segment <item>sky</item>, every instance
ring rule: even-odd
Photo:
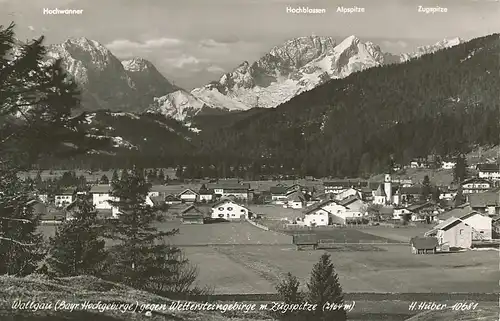
[[[418,46],[433,44],[445,38],[461,37],[465,40],[500,32],[500,0],[359,0],[355,1],[321,0],[0,0],[0,24],[7,25],[12,21],[16,23],[16,35],[22,40],[31,39],[45,34],[47,44],[59,43],[71,37],[86,37],[102,43],[120,60],[137,56],[150,60],[169,80],[182,87],[190,89],[218,79],[225,72],[229,72],[244,61],[253,62],[273,48],[292,38],[311,35],[330,36],[339,41],[353,34],[363,41],[371,41],[379,45],[385,51],[394,53],[411,52]],[[296,14],[286,13],[286,7],[304,7],[326,9],[325,14]],[[43,8],[54,9],[83,9],[82,15],[43,15]],[[418,6],[448,8],[446,13],[426,14],[418,11]],[[339,6],[365,8],[365,13],[344,14],[336,12]]]

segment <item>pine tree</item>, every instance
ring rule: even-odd
[[[297,278],[290,273],[287,273],[284,279],[283,278],[277,286],[276,285],[276,290],[279,296],[279,301],[280,301],[286,304],[301,304],[304,298],[304,294],[299,290],[300,284]],[[273,315],[278,319],[290,321],[293,320],[300,320],[305,313],[304,311],[288,311],[283,314],[283,310],[278,312]]]
[[[109,180],[107,176],[104,174],[103,174],[100,180],[100,184],[109,184]]]
[[[318,263],[315,264],[312,271],[309,283],[307,284],[308,292],[308,302],[312,304],[317,304],[317,308],[309,320],[322,321],[329,321],[333,320],[338,321],[347,320],[346,313],[344,309],[344,302],[342,289],[339,283],[338,277],[336,273],[332,262],[329,255],[325,253],[321,257]],[[327,311],[323,311],[322,307],[327,304],[331,306],[335,305],[337,307]]]
[[[119,180],[119,176],[117,171],[116,168],[113,172],[111,182],[117,182]]]
[[[456,164],[453,170],[454,182],[458,184],[459,183],[463,182],[467,177],[468,173],[467,172],[467,163],[464,155],[463,154],[459,154],[456,159]]]
[[[178,230],[163,232],[153,226],[164,219],[163,215],[145,203],[146,198],[151,186],[145,179],[141,171],[135,168],[129,173],[125,169],[119,182],[112,182],[112,191],[111,196],[117,200],[109,202],[120,210],[119,219],[110,226],[109,237],[118,242],[113,248],[113,265],[109,277],[113,280],[119,281],[134,287],[140,288],[150,284],[152,278],[158,275],[167,273],[166,260],[168,256],[175,263],[175,254],[179,253],[179,250],[162,243],[166,238],[175,234]]]
[[[429,200],[430,194],[431,196],[432,189],[429,177],[428,175],[425,175],[422,184],[422,199],[426,201]]]
[[[31,199],[32,186],[26,186],[16,177],[19,171],[29,169],[43,157],[69,157],[97,147],[95,140],[87,136],[83,129],[85,114],[75,115],[74,110],[79,104],[79,95],[76,84],[70,81],[63,70],[61,60],[50,63],[44,62],[46,50],[42,44],[43,37],[20,46],[16,55],[12,54],[15,46],[14,23],[6,28],[0,26],[0,165],[0,258],[0,274],[17,274],[22,275],[32,273],[45,253],[42,242],[43,238],[36,230],[40,219],[34,214]]]
[[[74,213],[72,218],[66,221],[57,229],[55,237],[50,239],[50,254],[47,260],[51,270],[58,276],[98,275],[105,258],[106,258],[105,243],[102,233],[102,228],[97,221],[97,214],[92,203],[89,199],[78,198],[72,206]]]
[[[165,182],[165,178],[166,180],[165,175],[163,169],[160,169],[158,176],[158,178],[161,184],[164,184]]]

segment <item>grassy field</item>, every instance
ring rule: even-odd
[[[441,255],[412,255],[408,246],[391,245],[371,251],[352,248],[341,251],[329,250],[345,292],[466,292],[492,293],[498,291],[498,280],[500,276],[498,269],[498,253],[490,251],[472,251],[461,253]],[[200,283],[216,285],[215,293],[239,293],[250,284],[252,288],[250,293],[271,293],[281,276],[289,271],[295,275],[304,283],[308,279],[310,271],[323,251],[297,251],[291,247],[277,246],[258,247],[252,246],[203,248],[197,247],[185,248],[187,256],[200,267]],[[225,264],[229,259],[233,264]],[[245,272],[235,274],[236,270]],[[219,290],[219,285],[223,285]]]
[[[312,268],[324,251],[297,251],[291,243],[291,237],[279,233],[261,230],[245,222],[198,225],[182,225],[178,222],[166,222],[159,228],[164,229],[180,228],[180,233],[171,239],[172,243],[182,246],[188,258],[200,268],[200,284],[213,286],[215,293],[225,294],[248,293],[273,293],[279,280],[285,273],[290,272],[297,276],[303,284],[308,278]],[[467,292],[489,293],[498,292],[498,281],[500,274],[498,267],[498,251],[471,251],[451,254],[419,255],[412,254],[408,245],[345,245],[338,244],[332,249],[327,250],[331,255],[342,285],[345,292],[404,292],[408,293],[423,292]],[[401,229],[373,228],[357,230],[353,228],[318,231],[322,237],[344,242],[392,241],[396,238],[410,238],[410,234],[419,233],[418,229]],[[49,228],[45,227],[45,234],[50,234]],[[220,245],[206,246],[211,243]]]

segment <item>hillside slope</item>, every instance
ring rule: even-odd
[[[80,321],[84,320],[105,321],[138,321],[142,320],[161,321],[224,321],[228,320],[237,321],[252,320],[256,321],[266,319],[254,313],[247,315],[243,313],[229,317],[216,312],[166,310],[168,311],[156,311],[149,315],[146,310],[140,311],[143,304],[169,304],[174,301],[153,294],[136,290],[122,285],[116,284],[92,277],[86,276],[50,279],[42,276],[30,276],[23,278],[0,276],[0,320],[5,321],[21,320],[26,321]],[[134,312],[123,312],[119,310],[108,310],[100,311],[93,309],[75,309],[72,313],[69,309],[56,311],[54,308],[58,300],[70,303],[78,303],[82,304],[86,301],[96,304],[124,303],[134,307],[138,302],[139,308]],[[13,304],[17,300],[27,303],[33,302],[45,305],[52,304],[50,309],[34,311],[30,309],[12,309]]]
[[[435,153],[445,155],[461,151],[466,152],[475,146],[498,145],[500,134],[499,118],[500,106],[497,89],[500,85],[499,34],[477,39],[400,64],[372,68],[343,79],[335,79],[301,95],[274,109],[263,109],[250,113],[245,117],[239,115],[234,122],[214,131],[213,135],[199,136],[200,155],[212,155],[217,159],[259,164],[264,163],[273,164],[285,171],[299,171],[317,176],[356,176],[363,172],[380,172],[388,165],[391,154],[398,163],[407,163],[411,158]]]

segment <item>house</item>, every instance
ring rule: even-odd
[[[462,191],[464,195],[476,193],[480,193],[485,192],[492,188],[493,187],[491,182],[485,179],[479,178],[472,178],[466,180],[462,182]]]
[[[38,194],[38,199],[43,203],[48,204],[49,202],[49,198],[47,193],[42,193]]]
[[[443,186],[439,187],[439,189],[440,193],[439,198],[441,200],[451,201],[454,200],[455,197],[457,193],[457,190],[453,188],[451,188],[447,186]]]
[[[492,180],[500,180],[500,165],[496,163],[492,163],[488,164],[478,164],[476,168],[478,171],[478,177],[483,179]]]
[[[282,186],[274,186],[270,188],[271,200],[272,204],[280,204],[278,205],[284,204],[288,200],[287,198],[287,194],[288,190],[286,187]]]
[[[422,186],[416,185],[412,186],[407,187],[403,186],[400,189],[401,204],[410,204],[420,199],[422,190]]]
[[[472,209],[481,213],[484,213],[490,216],[500,215],[500,191],[489,191],[491,192],[486,192],[468,195],[468,200],[469,204]]]
[[[415,213],[417,218],[416,220],[424,220],[428,222],[429,223],[437,220],[437,217],[440,212],[440,209],[438,205],[432,202],[421,202],[410,205],[407,208],[410,212]]]
[[[461,219],[452,217],[447,220],[438,224],[434,228],[424,234],[427,237],[431,236],[439,238],[438,239],[441,250],[448,250],[452,248],[459,248],[470,249],[472,245],[473,233],[472,227],[463,222]]]
[[[182,202],[182,200],[180,198],[173,194],[170,194],[165,197],[165,204],[171,205],[176,204],[181,204]]]
[[[362,195],[360,191],[354,188],[349,188],[347,189],[342,191],[336,194],[335,193],[334,199],[339,200],[339,201],[347,198],[355,196],[360,198],[361,200],[362,196]]]
[[[165,201],[163,197],[161,196],[149,196],[149,194],[146,198],[146,204],[152,207],[160,207],[164,205],[165,203]]]
[[[333,181],[325,181],[323,184],[325,194],[326,193],[332,193],[337,194],[341,192],[350,188],[360,188],[367,187],[368,182],[367,181],[359,180],[337,180]]]
[[[202,187],[198,192],[199,196],[199,201],[202,202],[206,203],[211,202],[214,200],[214,195],[215,193],[213,189],[209,189],[205,188]]]
[[[242,220],[249,219],[250,215],[249,209],[230,200],[221,200],[213,205],[211,209],[212,212],[211,217],[215,219],[221,218],[228,220]]]
[[[93,204],[97,210],[105,210],[112,209],[112,205],[108,202],[115,200],[111,195],[111,186],[107,184],[98,184],[100,185],[95,185],[91,187],[90,193],[92,197]]]
[[[430,252],[431,253],[435,254],[437,249],[439,245],[438,239],[435,237],[413,237],[410,241],[410,245],[412,249],[412,253],[415,254],[426,254]]]
[[[288,208],[300,209],[304,207],[307,202],[306,203],[306,198],[304,194],[303,194],[301,190],[295,190],[286,195],[286,199],[285,204],[282,206]]]
[[[181,202],[188,202],[192,203],[197,202],[197,201],[199,198],[199,194],[191,189],[186,189],[178,195],[178,198],[181,199]]]
[[[405,219],[413,221],[417,220],[417,216],[411,211],[408,208],[404,207],[395,207],[393,211],[393,216],[391,217],[395,220],[405,220]]]
[[[309,226],[325,226],[331,223],[344,224],[346,223],[346,217],[351,217],[352,213],[347,213],[347,208],[341,205],[337,202],[328,198],[327,200],[314,204],[304,210],[304,223]]]
[[[55,193],[54,200],[54,205],[57,207],[61,208],[66,206],[73,202],[75,199],[75,190],[69,189],[63,191],[56,194]]]
[[[367,207],[365,203],[357,196],[352,196],[339,202],[340,205],[345,207],[346,209],[345,213],[341,213],[343,214],[337,216],[344,218],[346,221],[359,220],[366,216],[367,212]]]
[[[246,183],[241,183],[236,181],[232,181],[228,180],[228,181],[207,184],[207,189],[211,189],[214,190],[214,194],[216,198],[230,197],[231,198],[245,200],[251,200],[253,197],[253,192],[250,187],[250,184]]]
[[[183,224],[203,224],[204,222],[204,213],[195,206],[191,205],[181,211],[181,220]]]
[[[456,162],[452,161],[443,161],[441,165],[441,168],[444,169],[449,170],[453,169],[456,165]]]

